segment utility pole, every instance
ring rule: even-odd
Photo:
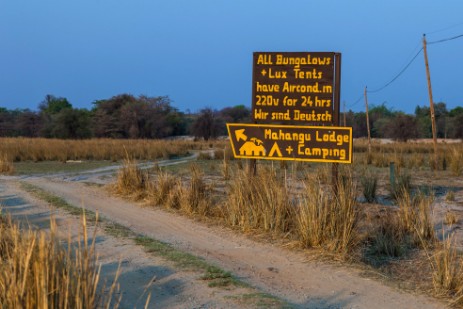
[[[369,115],[368,104],[367,91],[367,87],[366,85],[364,91],[364,95],[366,110],[366,121],[367,125],[368,143],[368,153],[367,162],[369,165],[371,158],[371,138],[369,120]]]
[[[438,165],[437,143],[436,129],[435,116],[433,99],[431,82],[429,66],[427,52],[427,47],[426,36],[427,35],[423,34],[423,47],[425,64],[427,77],[428,92],[429,96],[430,104],[430,110],[432,126],[433,141],[434,149],[434,168],[437,169]]]

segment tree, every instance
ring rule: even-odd
[[[369,112],[370,127],[371,133],[371,137],[376,137],[380,138],[385,137],[389,120],[393,118],[395,114],[393,111],[388,109],[385,105],[385,103],[380,104],[382,105],[372,107]]]
[[[44,99],[39,105],[39,113],[41,125],[39,135],[45,137],[56,137],[52,131],[56,131],[55,127],[54,129],[56,119],[58,114],[67,109],[72,109],[72,105],[66,98],[60,97],[56,97],[53,95],[47,94]]]
[[[56,114],[53,120],[53,126],[50,133],[50,136],[55,138],[70,139],[80,139],[89,138],[93,135],[90,129],[90,112],[85,109],[79,109],[67,108],[62,110],[57,114]]]
[[[39,137],[42,126],[41,116],[38,114],[27,109],[22,111],[18,116],[15,125],[15,130],[19,136],[34,137]]]
[[[415,109],[415,116],[418,135],[418,137],[423,138],[432,138],[432,126],[430,114],[430,108],[426,106],[421,107],[417,106]]]
[[[447,125],[447,119],[448,111],[444,102],[439,102],[434,105],[435,118],[436,124],[436,129],[437,137],[439,138],[443,138],[447,137]]]
[[[354,138],[365,137],[367,136],[367,128],[366,117],[366,113],[362,112],[356,113],[349,111],[349,112],[346,116],[347,125],[353,127],[353,136]]]
[[[93,129],[96,137],[133,138],[161,138],[173,135],[185,134],[186,130],[186,124],[184,115],[171,106],[171,101],[168,96],[151,97],[142,95],[137,97],[127,94],[123,94],[111,98],[107,100],[102,100],[94,102],[93,116]]]
[[[94,106],[93,111],[93,130],[96,137],[104,137],[121,138],[128,137],[128,132],[123,130],[123,125],[121,122],[121,108],[126,105],[134,103],[137,101],[135,97],[129,94],[123,94],[114,96],[106,100],[100,100],[93,102]]]
[[[210,108],[206,108],[201,110],[198,116],[192,125],[192,133],[195,137],[200,138],[204,138],[207,142],[210,138],[214,138],[224,133],[221,129],[224,125],[223,119],[219,117],[218,113]]]
[[[251,110],[243,105],[237,105],[233,107],[227,107],[221,110],[220,114],[223,118],[225,122],[242,123],[250,122],[251,114]]]
[[[39,104],[39,108],[42,113],[45,113],[49,115],[57,114],[58,113],[62,110],[68,108],[72,108],[72,106],[68,101],[66,98],[60,97],[56,97],[52,95],[48,94],[49,95],[46,95],[44,100]]]
[[[416,122],[414,117],[400,112],[396,114],[396,116],[389,122],[386,137],[392,138],[396,140],[405,142],[409,139],[416,138],[418,134],[417,133],[417,129]]]
[[[10,111],[5,108],[0,108],[0,136],[6,137],[7,136],[12,136],[14,133],[14,123],[15,121],[14,116],[11,111]]]
[[[458,138],[462,139],[463,137],[463,113],[461,113],[454,117],[452,122],[453,124],[453,129],[451,137],[454,138]]]

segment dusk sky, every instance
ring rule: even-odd
[[[253,51],[322,52],[342,52],[341,102],[345,102],[347,109],[364,111],[363,91],[365,86],[370,90],[376,90],[389,82],[406,66],[422,47],[422,35],[426,32],[428,43],[463,35],[463,1],[397,0],[381,1],[377,0],[323,1],[295,0],[282,1],[270,0],[80,0],[76,1],[56,0],[2,0],[0,4],[0,107],[36,109],[46,94],[65,97],[76,107],[90,109],[93,101],[124,93],[136,95],[170,96],[173,106],[183,111],[188,109],[194,112],[206,107],[217,109],[242,104],[251,107],[252,55]],[[463,37],[427,46],[435,102],[444,101],[449,109],[463,105]],[[385,104],[388,108],[413,113],[416,106],[429,106],[423,53],[421,52],[402,75],[393,83],[381,91],[369,94],[369,102],[374,105]]]

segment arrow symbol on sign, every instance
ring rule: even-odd
[[[244,133],[245,129],[239,129],[241,130],[236,130],[235,133],[236,138],[239,143],[240,139],[244,140],[245,141],[247,140],[247,136]]]

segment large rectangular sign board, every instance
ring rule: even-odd
[[[266,123],[317,124],[334,124],[335,101],[334,96],[339,87],[335,82],[335,74],[341,74],[335,71],[335,52],[254,52],[253,57],[252,110],[252,120],[258,123]]]
[[[263,159],[274,160],[290,160],[319,162],[352,163],[352,127],[346,127],[299,126],[291,125],[243,124],[234,124],[228,123],[227,127],[234,155],[237,158]]]

